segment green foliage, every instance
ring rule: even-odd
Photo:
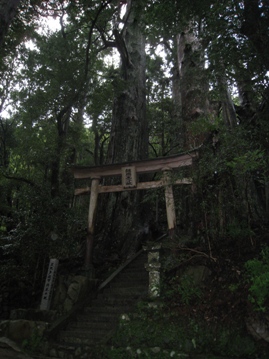
[[[228,167],[231,167],[236,173],[240,173],[242,174],[247,172],[256,170],[264,167],[265,165],[265,152],[259,149],[253,149],[255,150],[250,150],[246,152],[240,156],[236,157],[234,157],[232,161],[229,161],[226,163]]]
[[[249,296],[248,298],[253,305],[255,310],[259,311],[264,312],[266,311],[267,307],[266,303],[268,303],[269,295],[269,247],[263,247],[265,248],[261,251],[261,255],[259,259],[255,258],[247,261],[245,265],[247,277],[247,281],[250,285],[249,290]]]
[[[219,129],[220,125],[220,118],[216,118],[210,119],[211,118],[201,116],[196,120],[192,121],[188,126],[189,131],[194,135],[198,135],[210,133],[211,131],[215,131]]]
[[[237,291],[240,287],[241,286],[237,283],[238,284],[230,284],[229,286],[229,290],[233,293]]]
[[[129,355],[128,351],[124,348],[113,348],[115,347],[110,348],[105,346],[103,346],[95,348],[93,353],[91,353],[91,357],[95,359],[101,358],[108,359],[120,359],[131,358],[134,356],[130,355]]]
[[[113,340],[117,346],[127,347],[131,342],[133,347],[138,348],[141,346],[146,347],[162,346],[166,342],[166,346],[177,349],[181,348],[182,344],[178,341],[178,337],[183,335],[183,328],[179,328],[175,320],[168,320],[165,313],[159,308],[149,308],[146,304],[142,309],[140,306],[140,310],[136,316],[129,315],[121,319],[120,328]],[[143,330],[140,329],[143,322]]]
[[[251,237],[252,236],[255,234],[254,231],[252,231],[248,224],[244,221],[239,222],[239,221],[235,219],[231,223],[227,225],[227,229],[226,227],[228,237],[230,237],[235,240],[238,240]]]
[[[256,345],[252,339],[244,333],[243,328],[227,328],[220,325],[209,325],[206,322],[195,319],[187,318],[159,303],[155,308],[150,307],[148,302],[140,303],[140,304],[135,314],[126,314],[121,320],[120,326],[112,340],[110,348],[101,346],[98,350],[99,358],[101,353],[102,358],[150,358],[167,358],[177,356],[177,354],[186,355],[206,355],[206,358],[213,358],[222,355],[237,358],[251,358],[256,349]],[[151,348],[157,348],[156,352]]]
[[[229,329],[221,329],[219,333],[216,336],[216,340],[218,348],[217,350],[220,354],[225,356],[228,355],[232,357],[247,357],[252,358],[252,356],[255,352],[257,348],[253,340],[249,337],[239,332],[235,332]]]
[[[195,204],[196,208],[197,221],[202,221],[199,230],[207,235],[211,242],[233,238],[240,244],[240,241],[252,238],[255,234],[252,227],[252,223],[259,223],[264,220],[264,211],[265,207],[263,207],[264,193],[261,189],[264,183],[267,179],[267,172],[268,164],[265,147],[261,145],[260,141],[256,141],[254,134],[256,132],[243,125],[235,127],[232,131],[225,127],[218,119],[217,123],[216,144],[214,148],[211,139],[206,144],[198,165],[198,171],[194,173],[194,180],[198,188]]]
[[[202,292],[199,286],[190,275],[183,275],[181,276],[175,276],[170,279],[167,289],[167,286],[164,291],[164,297],[166,300],[173,301],[177,305],[183,304],[184,305],[188,305],[192,302],[202,297]]]
[[[22,348],[24,352],[31,355],[37,353],[39,350],[42,344],[43,340],[42,335],[41,337],[37,330],[35,330],[32,334],[29,339],[25,339],[22,344]]]

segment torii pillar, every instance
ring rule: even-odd
[[[94,276],[93,269],[93,253],[94,233],[94,229],[95,219],[97,211],[97,206],[99,190],[100,177],[95,176],[97,177],[93,178],[92,177],[91,185],[90,198],[89,209],[88,218],[87,235],[86,240],[85,263],[85,269],[88,273],[91,278]]]
[[[163,170],[162,168],[163,174],[163,179],[165,187],[165,194],[166,210],[168,227],[169,235],[172,239],[174,238],[176,226],[176,215],[174,199],[173,192],[173,187],[171,181],[171,175],[172,171],[171,168],[164,168]]]

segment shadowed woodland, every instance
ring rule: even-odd
[[[200,154],[191,167],[181,168],[173,172],[173,180],[192,177],[192,185],[174,186],[177,226],[176,235],[168,241],[169,257],[164,266],[166,287],[164,294],[167,305],[183,316],[205,319],[213,327],[219,320],[227,326],[245,322],[247,316],[255,319],[268,316],[269,290],[269,231],[269,4],[267,0],[184,1],[138,0],[76,1],[0,0],[0,294],[0,318],[7,319],[12,309],[39,307],[50,257],[60,259],[59,273],[83,273],[89,199],[89,195],[74,196],[74,189],[90,186],[90,180],[73,180],[72,166],[97,166],[164,157],[197,150]],[[154,240],[167,231],[165,200],[161,189],[101,194],[95,224],[94,252],[93,261],[96,277],[103,279],[149,240]],[[191,283],[180,284],[178,273],[188,264],[208,265],[211,272],[203,294],[191,291]],[[262,353],[268,352],[269,333],[259,340]],[[149,181],[158,180],[159,173],[149,173],[140,178]],[[104,180],[103,185],[119,184],[117,177]]]

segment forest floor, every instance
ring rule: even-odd
[[[136,314],[123,323],[111,343],[114,351],[119,350],[115,358],[121,358],[120,350],[125,347],[144,348],[163,348],[187,353],[193,358],[230,358],[269,359],[269,318],[267,314],[269,291],[269,280],[265,284],[267,291],[263,310],[257,307],[257,303],[250,300],[250,291],[251,281],[246,269],[246,263],[254,258],[260,258],[260,254],[265,245],[267,239],[264,235],[254,240],[249,238],[241,241],[226,240],[211,249],[210,255],[203,248],[193,245],[189,248],[174,247],[162,265],[165,272],[162,285],[162,293],[155,308],[149,307],[148,303],[140,303]],[[195,267],[206,271],[199,284],[187,274],[190,267]],[[102,354],[104,358],[115,357],[110,353]],[[146,351],[140,358],[152,357]],[[268,268],[269,275],[269,265],[261,268]],[[164,356],[160,352],[160,359]],[[258,282],[262,279],[257,277]]]

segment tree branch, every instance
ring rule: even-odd
[[[2,172],[1,173],[5,178],[18,181],[23,182],[27,184],[28,184],[33,187],[37,187],[37,185],[32,181],[23,177],[19,177],[13,176],[8,175]]]

